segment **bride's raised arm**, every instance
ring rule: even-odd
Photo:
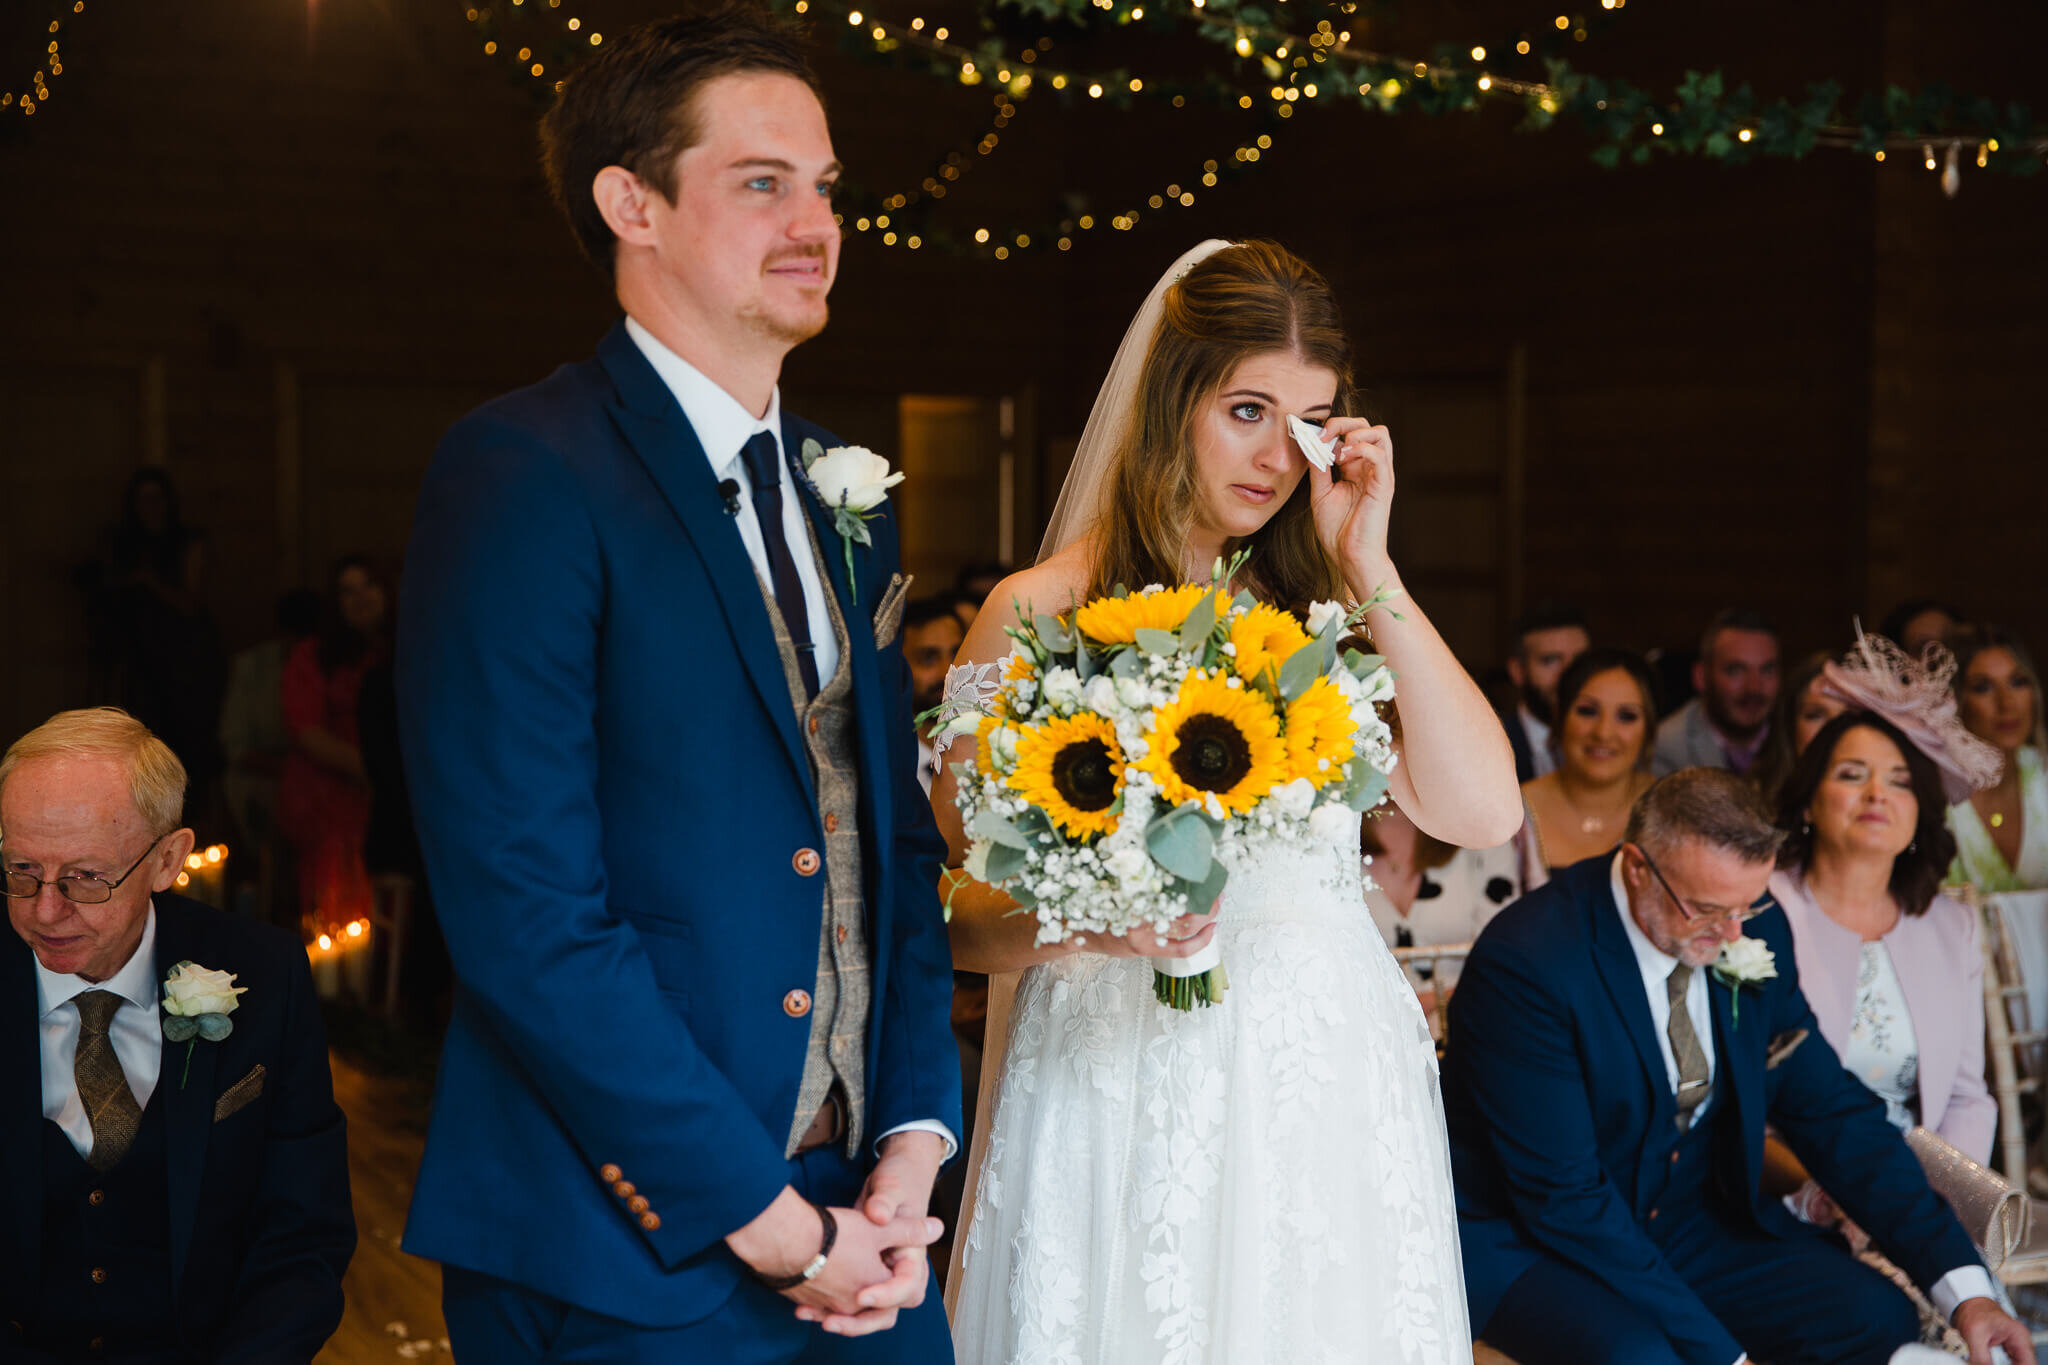
[[[957,784],[952,765],[973,760],[974,740],[971,735],[957,738],[939,754],[939,769],[930,792],[935,819],[948,844],[948,867],[941,877],[940,896],[950,904],[949,938],[956,967],[985,974],[1015,971],[1083,950],[1119,956],[1187,957],[1207,946],[1214,934],[1214,916],[1184,917],[1173,926],[1179,937],[1163,941],[1144,928],[1122,938],[1092,937],[1084,944],[1035,945],[1038,922],[1032,915],[1015,913],[1018,903],[1003,892],[970,877],[962,868],[968,845],[955,799]],[[1006,629],[1019,623],[1018,606],[1044,611],[1062,610],[1085,593],[1087,578],[1086,542],[1077,542],[1039,565],[1010,576],[994,589],[972,623],[955,664],[980,667],[1002,661],[1012,648]]]

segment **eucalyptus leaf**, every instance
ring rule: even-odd
[[[194,1019],[178,1016],[166,1016],[163,1021],[162,1030],[166,1040],[173,1042],[185,1042],[195,1037],[199,1030],[198,1022]]]
[[[1388,776],[1361,758],[1353,761],[1351,775],[1344,792],[1344,803],[1354,811],[1362,813],[1374,807],[1385,797],[1389,783]]]
[[[1214,859],[1209,875],[1198,884],[1191,885],[1188,893],[1190,913],[1206,914],[1221,895],[1228,880],[1228,870],[1221,859]]]
[[[208,1041],[217,1042],[223,1040],[233,1032],[233,1022],[227,1015],[218,1013],[207,1013],[197,1017],[195,1021],[199,1036]]]
[[[1279,674],[1279,693],[1284,700],[1291,702],[1307,691],[1321,674],[1321,646],[1313,641],[1298,649],[1288,657]]]
[[[1214,861],[1214,837],[1209,825],[1194,809],[1178,808],[1154,819],[1146,830],[1146,846],[1153,859],[1171,875],[1193,883],[1201,883],[1210,875]]]
[[[1343,657],[1347,667],[1354,675],[1362,680],[1385,663],[1384,656],[1377,654],[1366,655],[1354,649],[1347,649]]]
[[[1075,650],[1075,641],[1066,628],[1057,617],[1040,613],[1033,618],[1034,629],[1045,648],[1053,653],[1067,653]]]
[[[1135,633],[1136,645],[1149,654],[1170,657],[1179,651],[1180,639],[1175,633],[1148,627],[1139,627]]]
[[[1137,680],[1143,676],[1144,665],[1142,656],[1135,650],[1126,649],[1118,652],[1110,659],[1109,670],[1112,676],[1120,679]]]
[[[811,467],[824,453],[824,446],[814,438],[806,438],[802,443],[800,449],[800,457],[803,468],[808,471]]]
[[[1251,591],[1247,589],[1239,592],[1233,600],[1232,605],[1234,609],[1249,610],[1257,605],[1257,599]]]
[[[1014,827],[1028,837],[1041,836],[1056,836],[1056,832],[1049,817],[1041,810],[1035,807],[1027,807],[1014,821]]]
[[[1216,595],[1212,593],[1205,593],[1180,627],[1178,635],[1180,645],[1191,650],[1205,640],[1214,630],[1217,620]]]
[[[1000,886],[1023,871],[1026,865],[1026,857],[1024,849],[998,844],[990,849],[986,862],[986,883],[992,886]]]
[[[985,810],[978,814],[968,828],[967,833],[972,837],[986,840],[995,845],[1020,851],[1030,848],[1029,838],[1016,825],[993,810]]]
[[[1094,654],[1077,639],[1076,643],[1074,668],[1081,682],[1085,684],[1099,672],[1099,664]]]

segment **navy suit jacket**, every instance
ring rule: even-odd
[[[1450,1008],[1444,1083],[1471,1319],[1480,1332],[1510,1285],[1544,1255],[1603,1282],[1661,1322],[1682,1358],[1700,1365],[1729,1365],[1743,1350],[1694,1294],[1645,1230],[1661,1184],[1659,1135],[1674,1132],[1675,1103],[1640,971],[1610,887],[1611,853],[1576,864],[1493,919],[1476,943]],[[1870,1091],[1842,1069],[1800,991],[1789,925],[1775,907],[1745,926],[1774,953],[1777,978],[1742,990],[1738,1019],[1728,985],[1709,975],[1716,1072],[1714,1104],[1732,1110],[1700,1120],[1720,1124],[1713,1194],[1762,1236],[1793,1237],[1818,1235],[1758,1191],[1767,1119],[1852,1217],[1924,1288],[1957,1267],[1980,1263],[1971,1243]],[[1802,1029],[1807,1037],[1775,1066],[1766,1067],[1768,1048]]]
[[[343,1116],[334,1103],[323,1030],[303,944],[285,931],[217,911],[181,896],[157,893],[156,979],[183,960],[236,974],[241,994],[225,1040],[192,1042],[187,1074],[187,1044],[165,1043],[154,1103],[164,1106],[174,1322],[165,1333],[165,1353],[233,1365],[310,1360],[337,1327],[343,1311],[342,1277],[355,1245]],[[0,1282],[0,1318],[21,1322],[35,1318],[43,1216],[41,1071],[34,958],[27,944],[11,933],[0,947],[0,1000],[13,1022],[0,1030],[0,1237],[6,1238]],[[216,1101],[260,1065],[264,1072],[258,1097],[215,1121]],[[21,1349],[0,1329],[0,1359],[16,1359]]]
[[[682,1326],[718,1310],[745,1272],[721,1239],[760,1214],[792,1176],[784,1154],[813,1020],[785,1012],[785,995],[816,984],[824,881],[797,871],[798,853],[825,846],[813,780],[758,581],[706,457],[680,406],[619,324],[595,356],[469,414],[441,442],[421,491],[401,599],[397,666],[403,748],[426,862],[459,985],[404,1248],[643,1326]],[[859,755],[860,820],[874,1000],[866,1052],[869,1135],[930,1118],[961,1132],[959,1068],[950,1030],[951,960],[935,886],[945,851],[916,778],[909,672],[899,649],[877,650],[870,619],[899,562],[893,516],[872,520],[873,546],[854,549],[855,599],[828,513],[800,487],[826,553],[819,566],[846,619]],[[829,434],[786,416],[786,450]]]

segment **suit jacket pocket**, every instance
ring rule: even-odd
[[[258,1098],[262,1092],[266,1073],[264,1065],[258,1063],[252,1070],[223,1093],[216,1102],[212,1121],[218,1124]]]
[[[878,650],[886,649],[895,639],[900,630],[912,577],[895,572],[874,613],[873,622],[875,643]]]

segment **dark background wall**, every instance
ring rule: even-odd
[[[1171,257],[1202,236],[1274,235],[1323,268],[1347,304],[1373,409],[1394,424],[1402,478],[1397,547],[1412,584],[1476,669],[1494,661],[1506,617],[1537,595],[1581,600],[1606,639],[1683,646],[1715,607],[1748,600],[1777,615],[1794,650],[1834,643],[1904,594],[1939,594],[2048,643],[2040,528],[2048,506],[2040,421],[2048,183],[1974,171],[1951,201],[1917,160],[1821,151],[1803,162],[1598,169],[1577,132],[1520,133],[1512,110],[1436,119],[1318,108],[1280,129],[1259,170],[1117,234],[1098,228],[1069,252],[979,261],[849,239],[829,331],[791,356],[787,402],[889,453],[904,394],[1012,401],[1016,546],[1027,555],[1100,376],[1138,299]],[[321,580],[334,555],[359,547],[397,560],[419,472],[446,422],[478,401],[587,353],[614,311],[549,206],[535,166],[532,95],[489,58],[453,0],[96,0],[63,23],[66,69],[35,118],[0,118],[0,604],[14,648],[0,678],[0,721],[11,733],[84,697],[81,603],[69,576],[114,519],[120,483],[138,463],[166,465],[215,546],[214,608],[231,646],[259,637],[281,587]],[[1772,95],[1830,76],[1853,91],[1942,79],[1970,92],[2045,105],[2042,7],[1988,2],[1670,5],[1637,0],[1574,58],[1654,88],[1716,64]],[[1105,217],[1222,157],[1257,127],[1221,110],[1071,108],[1033,98],[939,210],[954,230],[1038,220],[1063,189]],[[880,189],[913,186],[936,156],[987,131],[990,94],[856,62],[821,51],[838,149],[857,178]],[[1410,4],[1368,36],[1390,50],[1483,40],[1547,21],[1540,5]],[[996,471],[980,454],[927,459],[935,492],[907,509],[912,561],[943,571],[946,508],[994,504]],[[19,0],[0,59],[28,68],[41,0]],[[659,9],[647,0],[587,0],[586,24],[610,29]],[[1179,48],[1119,57],[1171,64]]]

